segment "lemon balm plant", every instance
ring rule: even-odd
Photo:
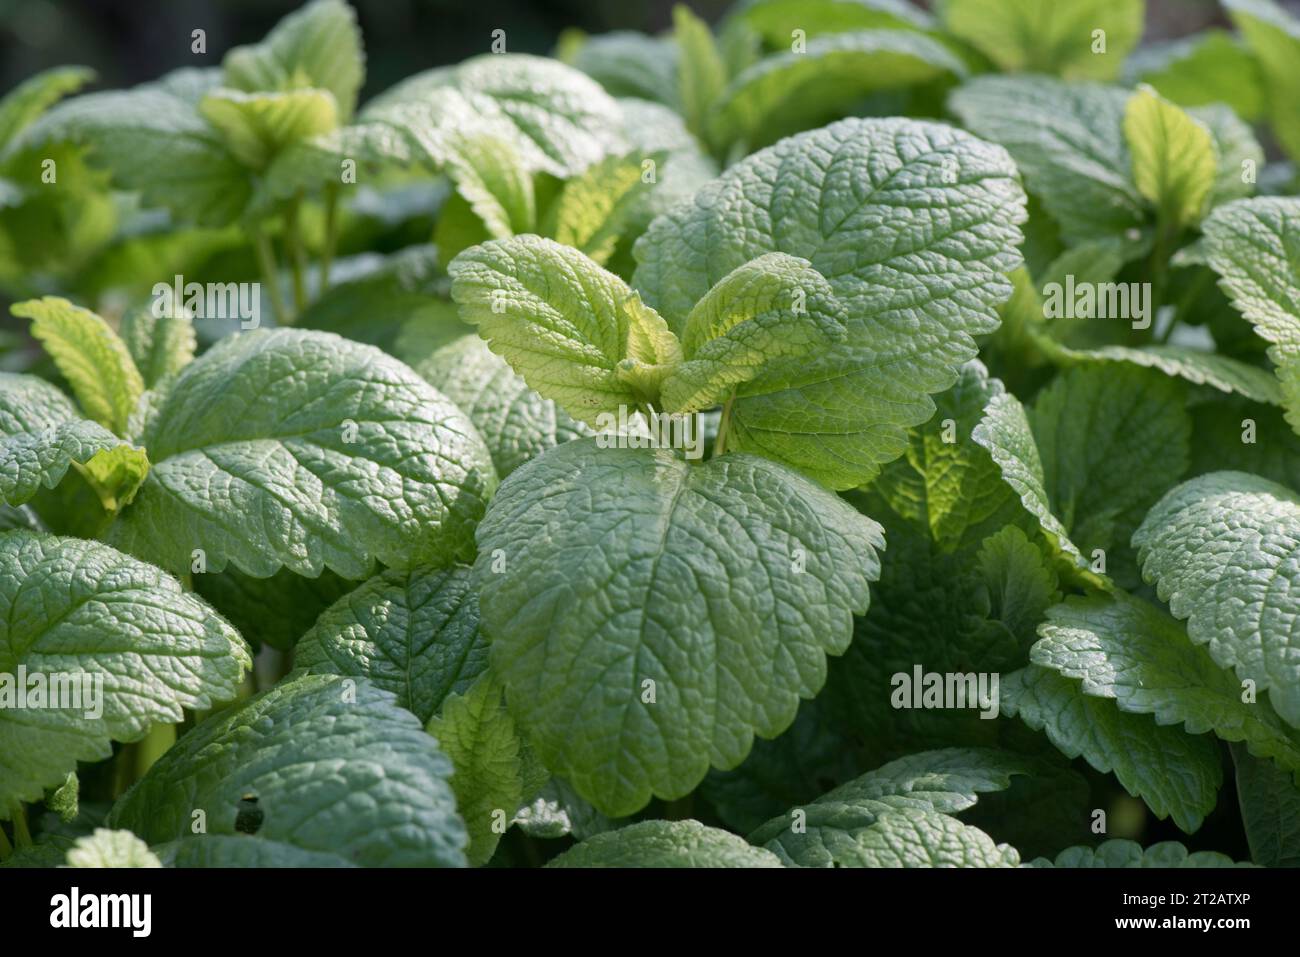
[[[129,90],[79,93],[88,70],[40,73],[0,101],[0,283],[40,351],[7,347],[0,379],[0,852],[6,866],[1204,866],[1300,864],[1300,682],[1295,655],[1300,278],[1289,101],[1300,25],[1268,0],[1229,0],[1233,29],[1142,47],[1142,2],[943,0],[930,12],[898,0],[747,0],[712,28],[680,6],[666,35],[565,33],[551,58],[514,53],[500,36],[487,53],[417,74],[361,104],[365,60],[354,12],[340,0],[313,0],[253,45]],[[235,309],[246,286],[265,312]]]

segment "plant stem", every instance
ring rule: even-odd
[[[338,235],[338,216],[339,190],[336,184],[331,183],[326,188],[326,228],[325,242],[321,257],[320,274],[317,293],[319,295],[327,289],[329,285],[331,267],[336,248]]]
[[[290,325],[278,280],[278,271],[273,250],[269,238],[259,226],[253,226],[252,235],[263,283],[267,287],[277,325]]]
[[[295,315],[303,310],[307,300],[304,277],[305,260],[300,233],[300,210],[303,196],[299,192],[289,205],[285,215],[285,243],[291,270]]]
[[[725,402],[722,409],[717,437],[711,458],[716,458],[725,453],[726,437],[735,396],[733,392]]]
[[[137,743],[134,764],[134,777],[138,781],[149,769],[176,741],[176,726],[171,724],[157,724],[152,726],[144,739]]]
[[[30,847],[33,843],[28,827],[25,806],[20,802],[16,802],[13,807],[13,814],[12,819],[15,843],[18,848]]]

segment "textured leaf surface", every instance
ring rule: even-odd
[[[1300,791],[1293,774],[1286,772],[1272,762],[1254,757],[1240,744],[1231,746],[1236,772],[1237,796],[1253,862],[1266,867],[1300,867]]]
[[[717,868],[722,867],[765,868],[782,867],[780,861],[770,852],[746,843],[743,838],[722,830],[705,826],[696,821],[671,821],[651,820],[591,837],[552,860],[548,867],[680,868],[685,867]]]
[[[148,309],[137,309],[124,315],[121,324],[121,335],[140,374],[145,388],[154,388],[167,378],[177,373],[194,358],[196,347],[196,334],[193,322],[187,317],[157,317]]]
[[[98,828],[91,835],[79,838],[67,853],[68,866],[76,868],[159,868],[163,865],[145,843],[129,831]]]
[[[260,838],[244,834],[203,834],[193,835],[156,845],[152,849],[164,866],[180,868],[334,868],[355,866],[350,860],[330,852],[304,850],[286,842]]]
[[[596,80],[611,95],[617,97],[634,97],[673,106],[679,103],[677,76],[677,45],[671,38],[653,37],[636,31],[620,30],[586,38],[570,60],[571,65]]]
[[[1049,669],[1034,665],[1002,678],[1002,710],[1025,721],[1032,729],[1045,731],[1051,742],[1069,758],[1084,757],[1097,771],[1113,773],[1129,793],[1142,798],[1160,820],[1170,816],[1188,834],[1197,830],[1207,814],[1214,809],[1223,772],[1214,739],[1207,735],[1189,735],[1180,728],[1156,724],[1152,718],[1122,711],[1112,702],[1084,694],[1078,684]]]
[[[1142,87],[1128,100],[1123,121],[1124,135],[1132,156],[1134,182],[1139,192],[1156,207],[1162,220],[1174,229],[1195,222],[1200,218],[1215,183],[1218,159],[1214,139],[1207,127],[1176,105],[1164,99],[1148,87]]]
[[[15,316],[32,320],[31,335],[41,342],[71,387],[81,407],[88,417],[118,435],[125,435],[128,420],[144,387],[140,374],[126,346],[108,324],[96,314],[58,297],[47,297],[14,305],[11,310]]]
[[[867,609],[867,584],[878,576],[879,526],[798,474],[762,459],[732,454],[694,466],[666,451],[597,448],[594,439],[563,444],[511,474],[480,528],[476,573],[494,670],[506,683],[509,706],[549,769],[566,778],[601,810],[615,816],[640,809],[653,793],[668,799],[688,793],[711,765],[734,767],[748,754],[755,733],[772,738],[792,722],[799,698],[813,696],[825,680],[826,653],[841,653],[851,638],[851,615]],[[504,559],[504,572],[493,572],[494,554]],[[654,702],[645,701],[646,681],[653,682]]]
[[[1105,346],[1094,349],[1074,349],[1052,343],[1051,352],[1067,364],[1083,362],[1123,362],[1154,369],[1197,385],[1206,385],[1226,393],[1234,393],[1259,402],[1280,406],[1283,397],[1277,379],[1266,370],[1227,356],[1176,345],[1153,345],[1141,347]]]
[[[906,448],[905,428],[928,420],[934,408],[928,396],[952,385],[958,367],[975,354],[972,335],[991,332],[997,323],[995,305],[1011,293],[1004,274],[1017,266],[1024,198],[1007,154],[946,126],[895,119],[845,121],[788,139],[737,164],[674,211],[659,217],[634,248],[639,264],[633,281],[676,331],[681,329],[694,305],[731,270],[772,251],[808,260],[827,280],[849,314],[846,341],[816,360],[793,359],[773,364],[739,391],[731,419],[735,448],[777,458],[838,489],[862,484]]]
[[[487,647],[478,630],[478,603],[465,566],[444,569],[417,568],[408,572],[388,570],[353,589],[320,614],[314,626],[300,639],[295,652],[295,666],[309,672],[368,678],[377,686],[396,695],[398,703],[427,723],[450,693],[464,694],[486,667]]]
[[[225,339],[183,370],[164,400],[144,439],[155,465],[135,501],[112,528],[114,542],[171,568],[189,568],[192,549],[203,548],[209,571],[221,571],[229,562],[248,574],[265,577],[284,567],[314,578],[325,566],[350,579],[365,578],[375,558],[394,568],[444,562],[471,552],[470,533],[496,483],[489,454],[469,419],[407,367],[374,349],[324,333],[295,330],[256,331]]]
[[[953,93],[949,105],[966,126],[978,135],[1003,145],[1014,158],[1029,191],[1038,197],[1059,225],[1068,243],[1120,235],[1143,222],[1143,201],[1131,179],[1131,160],[1121,129],[1129,92],[1119,88],[1085,83],[1067,84],[1045,77],[984,76],[973,79]]]
[[[109,826],[128,828],[152,844],[189,836],[192,809],[205,809],[209,835],[231,835],[254,826],[256,838],[288,843],[302,850],[334,853],[361,866],[463,866],[466,837],[448,782],[452,766],[414,716],[397,706],[393,696],[361,678],[350,685],[338,676],[307,676],[283,683],[241,705],[215,715],[182,737],[116,805],[109,816]]]
[[[1235,863],[1225,855],[1210,851],[1189,852],[1181,843],[1174,841],[1161,842],[1144,849],[1134,841],[1123,839],[1112,839],[1104,842],[1096,848],[1083,846],[1068,848],[1057,855],[1054,861],[1039,858],[1031,863],[1036,867],[1101,868],[1206,868],[1239,867],[1250,865]]]
[[[1268,691],[1271,704],[1288,724],[1300,729],[1300,633],[1295,554],[1300,544],[1300,495],[1273,482],[1241,472],[1217,472],[1195,478],[1174,488],[1152,509],[1132,539],[1142,560],[1143,573],[1176,618],[1187,620],[1187,634],[1195,644],[1205,645],[1215,662]]]
[[[291,650],[302,636],[314,625],[319,614],[359,583],[346,580],[327,570],[319,578],[306,578],[284,568],[268,578],[254,578],[228,567],[224,572],[193,574],[194,590],[233,624],[244,638],[255,648],[267,644],[282,651]]]
[[[417,371],[468,415],[488,445],[498,476],[504,477],[526,462],[548,449],[586,434],[586,429],[550,400],[542,397],[511,369],[506,360],[492,352],[480,336],[472,334],[458,338],[415,365]]]
[[[201,600],[184,592],[175,578],[100,543],[17,530],[0,534],[0,619],[8,623],[0,639],[0,674],[13,692],[20,666],[30,675],[86,675],[78,681],[102,682],[99,717],[92,717],[97,703],[82,695],[79,708],[0,708],[0,807],[8,808],[10,801],[39,801],[46,787],[61,785],[78,761],[98,760],[111,755],[110,741],[139,740],[154,723],[179,723],[183,708],[205,709],[233,697],[252,659],[239,635]]]
[[[812,129],[849,112],[859,102],[875,91],[914,86],[943,78],[965,76],[967,70],[961,60],[940,43],[922,34],[897,30],[876,30],[814,37],[801,52],[786,52],[763,58],[734,78],[721,95],[721,104],[712,120],[711,130],[721,142],[743,141],[753,148],[767,145],[801,130]]]
[[[1182,724],[1192,735],[1210,731],[1229,741],[1244,741],[1253,753],[1273,759],[1293,773],[1300,773],[1300,734],[1283,723],[1266,701],[1244,703],[1241,683],[1215,663],[1204,648],[1190,643],[1182,624],[1148,602],[1118,593],[1107,596],[1072,598],[1048,611],[1048,621],[1040,628],[1041,640],[1032,648],[1031,661],[1079,681],[1084,694],[1113,699],[1122,711],[1152,714],[1161,725]]]

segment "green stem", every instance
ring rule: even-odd
[[[0,827],[0,863],[11,857],[14,851],[13,847],[5,833],[3,827]]]
[[[149,769],[176,741],[176,726],[171,724],[158,724],[151,727],[145,738],[136,744],[134,767],[135,780],[140,780]]]
[[[300,232],[300,210],[303,196],[299,192],[288,206],[285,217],[285,242],[291,270],[295,315],[302,311],[306,303],[306,295],[304,275],[305,269],[305,259]]]
[[[734,392],[724,403],[719,423],[718,433],[713,452],[711,458],[716,458],[724,454],[731,413],[735,397]]]
[[[13,823],[15,844],[19,848],[30,847],[33,843],[28,827],[25,806],[20,802],[14,804],[12,821]]]
[[[1151,314],[1153,321],[1164,302],[1168,273],[1169,259],[1170,231],[1164,216],[1160,216],[1157,221],[1150,270],[1152,281]],[[1149,329],[1144,331],[1149,338],[1153,333]]]
[[[262,277],[263,284],[267,287],[277,325],[287,325],[289,321],[278,280],[278,271],[273,250],[269,238],[260,227],[254,226],[252,230],[252,237]]]
[[[336,184],[331,183],[326,188],[326,227],[325,242],[321,257],[320,276],[317,294],[323,293],[329,286],[331,265],[336,249],[338,234],[338,216],[339,190]]]

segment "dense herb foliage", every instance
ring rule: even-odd
[[[665,35],[565,33],[552,58],[510,52],[508,35],[461,64],[435,66],[364,102],[363,37],[345,0],[311,0],[258,43],[128,90],[80,92],[94,77],[76,66],[42,73],[0,99],[0,286],[23,333],[0,340],[0,857],[4,866],[1137,867],[1300,865],[1300,111],[1300,24],[1271,0],[1223,0],[1234,29],[1143,46],[1143,0],[940,0],[928,11],[900,0],[742,0],[714,28],[680,5]]]

